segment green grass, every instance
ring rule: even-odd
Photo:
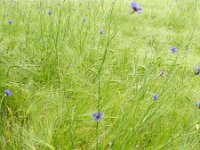
[[[80,149],[87,150],[91,149],[124,150],[146,149],[154,150],[185,149],[198,150],[200,142],[200,110],[195,106],[195,102],[200,101],[200,75],[194,75],[194,68],[200,64],[200,26],[199,11],[200,4],[199,0],[150,0],[135,1],[143,8],[142,14],[130,13],[130,0],[66,0],[60,1],[48,0],[29,1],[25,0],[11,1],[2,0],[0,4],[0,95],[1,104],[0,111],[0,149],[5,150],[19,149],[34,150],[47,150]],[[99,111],[103,113],[102,120],[98,123],[92,119],[92,114]],[[11,90],[12,96],[8,97],[3,93],[7,89]],[[177,47],[177,53],[172,53],[169,48],[173,46]],[[152,97],[154,93],[158,93],[158,101],[153,101]],[[160,71],[164,71],[164,76],[160,76]],[[13,20],[12,24],[8,24],[8,20]],[[102,29],[103,34],[99,34]],[[49,10],[52,14],[48,15]]]

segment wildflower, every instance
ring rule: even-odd
[[[100,112],[92,114],[93,118],[94,116],[93,120],[96,120],[94,121],[99,122],[101,120],[102,114],[103,113]]]
[[[83,23],[83,25],[86,21],[86,17],[84,17],[82,21]]]
[[[99,32],[99,34],[103,34],[103,30],[101,29]]]
[[[200,109],[200,102],[196,102],[195,105],[197,107]]]
[[[157,94],[153,94],[152,99],[154,100],[158,100],[158,95]]]
[[[11,24],[14,22],[12,20],[8,20],[8,24],[12,25]]]
[[[160,75],[162,78],[165,74],[164,70],[161,70]]]
[[[50,11],[48,11],[48,15],[52,15],[52,12]]]
[[[7,89],[6,91],[5,89],[5,95],[8,96],[12,96],[11,92]]]
[[[200,67],[196,67],[195,70],[195,75],[200,75]]]
[[[140,10],[141,12],[142,8],[138,6],[135,2],[131,2],[131,7],[133,10],[133,14],[134,12],[141,13]]]
[[[170,50],[173,52],[171,53],[176,53],[177,52],[177,48],[176,47],[172,47]]]

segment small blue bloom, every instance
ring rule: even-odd
[[[103,113],[100,112],[92,114],[93,118],[93,120],[96,120],[94,121],[99,122],[102,118],[102,114]]]
[[[200,67],[196,67],[195,70],[195,75],[200,75]]]
[[[154,100],[158,100],[158,95],[157,94],[153,94],[152,99]]]
[[[196,102],[195,105],[197,107],[200,109],[200,102]]]
[[[5,90],[6,97],[7,96],[12,96],[11,92],[7,89],[8,90]]]
[[[173,52],[171,53],[176,53],[177,52],[177,48],[176,47],[172,47],[170,50]]]
[[[139,12],[143,9],[142,8],[138,6],[135,2],[131,2],[131,7],[133,10],[133,12],[141,13]]]
[[[11,24],[14,22],[12,20],[8,20],[8,24],[12,25]]]
[[[48,11],[48,15],[52,15],[52,12],[50,11]]]

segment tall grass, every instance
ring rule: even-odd
[[[4,150],[15,149],[49,149],[53,150],[62,149],[111,149],[115,150],[122,149],[126,150],[133,149],[190,149],[195,150],[199,149],[199,142],[200,110],[194,104],[200,100],[199,93],[200,76],[194,74],[194,68],[200,65],[199,37],[200,31],[199,9],[200,3],[196,0],[168,0],[162,1],[154,0],[150,1],[144,0],[136,2],[143,8],[142,14],[130,13],[130,1],[126,0],[79,0],[75,1],[69,0],[58,1],[54,0],[27,1],[23,0],[14,1],[2,0],[0,6],[0,92],[0,149]],[[92,119],[92,114],[100,111],[103,115],[101,121],[97,122]],[[177,48],[177,53],[172,53],[169,49],[173,46]],[[13,96],[6,96],[4,92],[8,88]],[[155,92],[158,96],[158,100],[153,100],[152,97]]]

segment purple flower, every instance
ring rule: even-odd
[[[200,67],[196,67],[195,70],[195,75],[200,75]]]
[[[8,20],[8,24],[12,25],[11,24],[14,22],[12,20]]]
[[[176,47],[172,47],[170,50],[173,52],[171,53],[176,53],[177,52],[177,48]]]
[[[50,11],[48,11],[48,15],[51,15],[53,13]]]
[[[142,8],[138,6],[135,2],[131,2],[131,7],[133,10],[133,12],[141,13],[140,10],[141,12]]]
[[[195,105],[197,107],[200,109],[200,102],[196,102]]]
[[[100,121],[102,117],[102,113],[100,112],[92,114],[93,118],[93,120],[96,120],[94,121],[99,122]]]
[[[6,96],[12,96],[11,92],[7,89],[5,91]]]
[[[156,101],[157,99],[158,101],[158,96],[155,92],[155,94],[153,94],[152,99]]]

